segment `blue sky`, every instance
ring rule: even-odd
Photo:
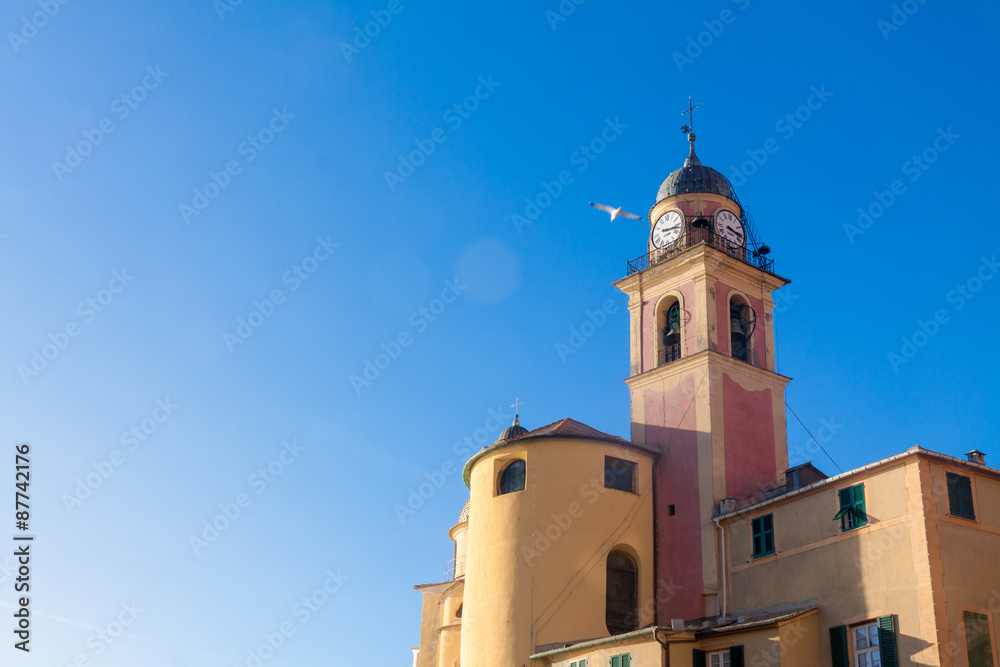
[[[662,180],[684,160],[681,110],[695,97],[699,157],[733,179],[788,286],[776,317],[779,372],[792,377],[788,402],[811,430],[837,425],[825,447],[844,470],[919,445],[956,455],[978,447],[999,461],[995,340],[1000,283],[990,262],[999,249],[995,206],[1000,8],[996,2],[820,3],[561,3],[482,3],[241,1],[95,3],[13,0],[0,9],[0,201],[1,429],[13,475],[14,443],[32,444],[32,654],[1,647],[4,664],[168,665],[174,667],[245,665],[271,635],[267,665],[343,664],[349,655],[377,665],[408,665],[418,634],[420,596],[410,586],[440,580],[452,551],[446,534],[468,494],[458,474],[466,436],[477,446],[518,395],[528,428],[569,416],[611,433],[629,435],[625,298],[610,285],[646,247],[643,224],[608,219],[586,205],[591,199],[646,213]],[[559,356],[557,345],[610,299],[609,319],[573,354]],[[791,458],[835,470],[790,418]],[[393,508],[426,482],[438,487],[414,514],[399,518]],[[15,603],[9,561],[0,560],[0,605]],[[599,155],[579,152],[609,127],[612,140]],[[546,204],[531,224],[517,224],[528,199]],[[859,208],[875,214],[858,227]]]

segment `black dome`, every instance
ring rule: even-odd
[[[499,437],[499,441],[508,440],[519,436],[529,432],[529,431],[518,423],[515,419],[515,423],[511,426],[506,428]]]
[[[677,170],[670,174],[660,187],[657,197],[657,202],[676,194],[689,193],[708,193],[715,194],[733,199],[733,191],[730,183],[727,178],[713,168],[702,165],[695,153],[692,134],[690,153],[682,168]]]

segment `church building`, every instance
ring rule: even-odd
[[[416,586],[423,598],[419,646],[413,649],[413,667],[751,667],[773,666],[894,667],[901,665],[1000,667],[1000,470],[986,466],[985,455],[975,450],[961,458],[916,447],[830,478],[808,463],[789,469],[784,395],[789,378],[776,372],[773,323],[774,294],[790,281],[781,277],[727,178],[699,161],[692,132],[688,158],[661,185],[649,214],[651,231],[646,254],[627,263],[627,275],[614,285],[629,297],[631,428],[628,438],[608,435],[569,417],[529,431],[518,420],[465,463],[463,477],[471,496],[448,534],[455,544],[453,573],[447,581]]]

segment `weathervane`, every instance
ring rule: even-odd
[[[689,106],[687,110],[681,113],[684,115],[690,115],[690,125],[683,125],[681,129],[683,133],[688,134],[693,133],[694,129],[693,118],[693,110],[701,105],[697,104],[692,105],[692,99],[689,95]]]

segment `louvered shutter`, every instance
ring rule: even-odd
[[[848,639],[846,626],[837,626],[830,628],[830,637],[832,660],[833,667],[850,667],[850,662],[848,652]]]
[[[896,644],[896,640],[893,616],[885,616],[877,618],[880,649],[882,667],[898,667]]]
[[[741,645],[731,647],[729,651],[730,659],[730,667],[744,667],[744,647]]]

